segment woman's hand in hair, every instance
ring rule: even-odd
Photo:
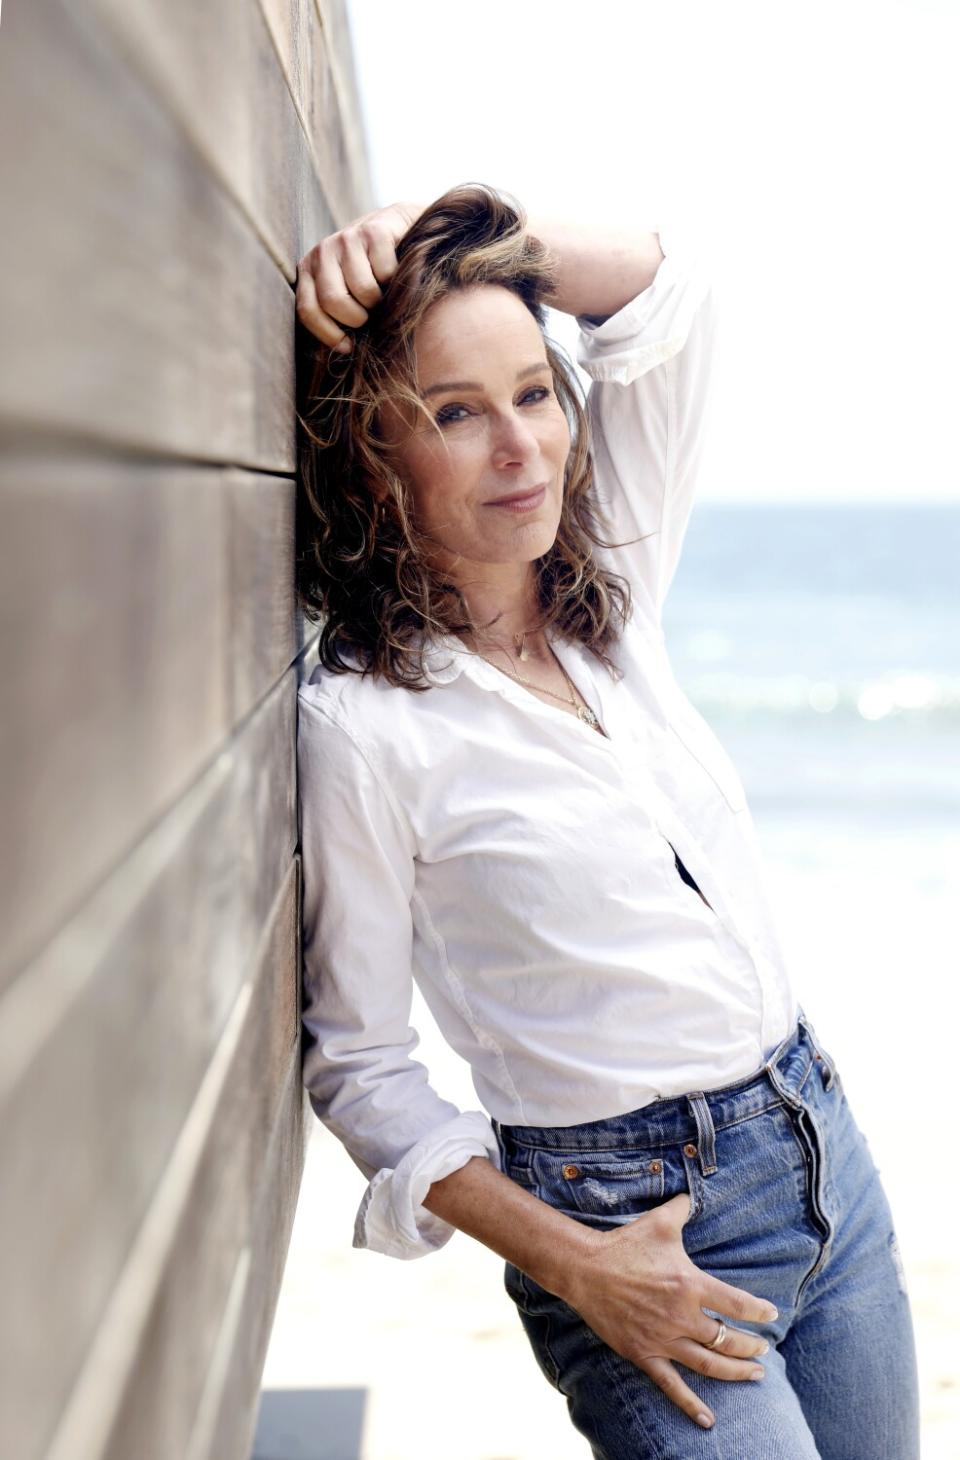
[[[353,221],[338,231],[323,238],[298,263],[296,288],[296,314],[301,323],[324,344],[343,353],[349,353],[353,343],[347,329],[360,327],[367,321],[369,312],[382,298],[381,286],[391,278],[397,267],[396,245],[423,211],[423,205],[405,202],[375,210]]]

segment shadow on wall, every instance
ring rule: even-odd
[[[284,1390],[263,1390],[261,1399],[251,1460],[360,1460],[367,1389],[359,1388]]]

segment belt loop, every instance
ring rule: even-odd
[[[705,1176],[717,1172],[715,1142],[715,1131],[709,1107],[703,1092],[693,1092],[687,1095],[687,1100],[696,1123],[698,1135],[698,1151],[701,1170]]]
[[[813,1026],[807,1017],[801,1012],[799,1022],[806,1032],[809,1041],[822,1067],[824,1074],[823,1084],[825,1089],[830,1090],[834,1084],[835,1072],[833,1065],[823,1048]]]

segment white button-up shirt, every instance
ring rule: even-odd
[[[661,232],[664,258],[651,284],[598,328],[581,318],[577,359],[591,379],[588,402],[598,494],[614,540],[644,540],[597,554],[631,581],[635,609],[616,647],[618,678],[583,648],[551,635],[552,648],[607,732],[608,739],[557,704],[548,704],[450,637],[428,652],[431,688],[423,694],[318,667],[299,691],[298,755],[303,872],[304,1080],[316,1115],[340,1139],[369,1182],[357,1215],[353,1244],[408,1259],[440,1247],[455,1229],[421,1205],[430,1185],[480,1154],[500,1166],[490,1115],[506,1124],[568,1125],[624,1113],[658,1099],[730,1083],[755,1072],[792,1026],[798,1012],[764,890],[754,829],[735,766],[672,676],[659,617],[687,524],[702,442],[715,323],[714,293],[695,259],[676,251]],[[410,1025],[413,979],[453,1049],[469,1062],[482,1110],[460,1111],[431,1086]],[[702,889],[706,902],[678,874],[674,850]]]

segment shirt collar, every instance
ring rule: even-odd
[[[448,684],[464,673],[483,687],[493,690],[533,711],[544,705],[524,687],[489,663],[481,656],[466,648],[456,635],[445,635],[434,640],[421,651],[425,677],[434,685]],[[582,692],[594,705],[604,723],[610,718],[613,685],[610,673],[600,673],[600,663],[578,642],[565,640],[549,629],[548,638],[555,653]]]
[[[446,684],[456,679],[465,669],[467,660],[476,658],[455,635],[446,635],[435,639],[420,651],[424,674],[434,685]]]

